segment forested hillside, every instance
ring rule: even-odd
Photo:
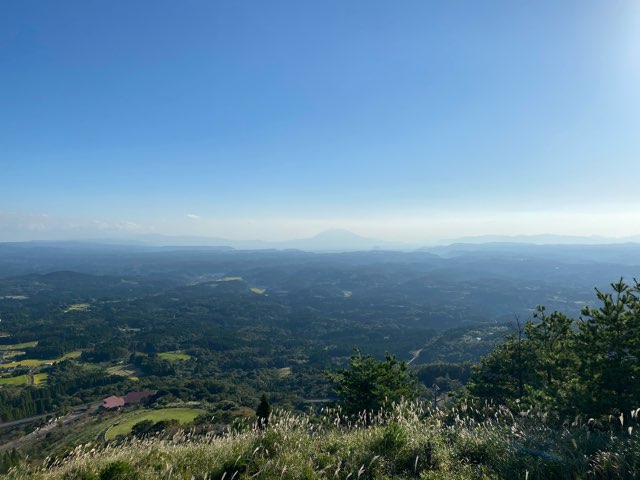
[[[635,282],[618,281],[608,287],[604,276],[617,269],[627,273],[637,268],[631,265],[502,256],[439,257],[431,254],[387,252],[318,255],[299,252],[186,252],[170,253],[128,252],[121,260],[105,261],[93,254],[62,252],[84,262],[84,268],[8,276],[0,280],[0,420],[0,470],[14,477],[89,478],[155,478],[158,472],[178,478],[252,478],[345,478],[349,477],[464,478],[633,478],[638,469],[635,453],[640,349],[640,289]],[[154,393],[147,403],[101,408],[103,398],[147,391]],[[315,452],[300,459],[296,444]],[[88,443],[93,446],[73,452],[76,446]],[[176,468],[163,471],[162,461]],[[58,458],[55,469],[46,458]],[[88,450],[100,452],[98,462]],[[554,275],[545,274],[550,263]]]

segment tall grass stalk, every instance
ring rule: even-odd
[[[275,479],[385,479],[389,478],[456,479],[502,478],[507,479],[640,478],[640,440],[637,423],[625,424],[625,429],[597,429],[588,421],[559,426],[551,423],[545,414],[531,410],[516,414],[503,407],[464,405],[449,410],[429,409],[421,403],[401,402],[386,412],[364,412],[356,418],[347,418],[337,409],[326,409],[314,416],[275,411],[267,428],[244,428],[221,436],[212,434],[196,435],[191,431],[180,432],[169,438],[158,436],[140,439],[135,438],[103,445],[91,444],[78,446],[63,458],[49,458],[41,465],[24,465],[14,468],[5,478],[14,480],[35,479],[93,480],[125,478],[129,480],[166,479],[202,480]],[[627,418],[638,422],[637,411]]]

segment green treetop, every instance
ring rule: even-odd
[[[348,415],[357,414],[364,411],[375,412],[390,407],[393,402],[397,402],[403,399],[414,399],[417,395],[417,383],[407,366],[406,362],[398,361],[395,357],[387,353],[384,360],[378,360],[370,355],[364,355],[358,351],[351,356],[349,368],[343,368],[329,375],[335,384],[334,390],[338,397],[340,405]]]

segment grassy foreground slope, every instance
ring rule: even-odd
[[[190,433],[180,434],[169,439],[155,437],[99,447],[92,445],[77,448],[66,458],[49,462],[48,466],[16,468],[6,476],[11,479],[129,479],[292,479],[383,479],[387,478],[468,479],[640,478],[640,436],[635,425],[616,425],[617,419],[606,429],[598,430],[578,424],[553,428],[547,424],[544,416],[528,412],[515,416],[503,408],[478,410],[468,407],[447,412],[426,412],[420,404],[404,404],[397,407],[390,413],[349,423],[333,412],[326,412],[320,417],[302,416],[281,412],[273,416],[269,427],[265,430],[249,429],[224,436],[194,436]]]

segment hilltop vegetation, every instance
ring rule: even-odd
[[[551,479],[572,478],[595,479],[636,478],[640,473],[640,433],[614,425],[607,431],[590,430],[579,422],[559,429],[547,424],[545,415],[529,410],[516,415],[505,408],[463,406],[447,411],[425,411],[421,405],[402,403],[385,413],[350,421],[331,410],[313,417],[282,412],[273,415],[269,427],[237,430],[225,436],[180,434],[165,438],[154,436],[98,448],[91,445],[77,448],[65,458],[42,466],[22,467],[7,475],[8,479],[72,480],[107,479],[149,480],[162,478],[187,479],[329,479],[340,478],[383,479],[387,478],[460,479]],[[633,427],[639,426],[634,416]]]
[[[483,359],[477,367],[469,388],[472,395],[520,408],[535,407],[553,413],[562,419],[582,414],[594,417],[611,414],[626,415],[640,405],[640,284],[628,285],[621,281],[611,285],[612,292],[597,291],[598,307],[585,307],[578,321],[556,311],[548,315],[543,306],[537,308],[534,321],[528,321],[514,335]]]

